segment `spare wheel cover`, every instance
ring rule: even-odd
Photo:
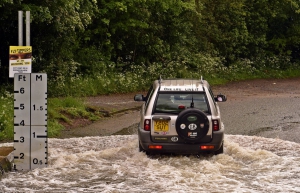
[[[176,130],[179,136],[185,140],[187,142],[194,142],[206,136],[209,129],[209,121],[205,113],[197,109],[189,109],[182,111],[178,116],[176,122]]]

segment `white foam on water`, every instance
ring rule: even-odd
[[[138,152],[137,135],[120,135],[118,136],[91,137],[64,139],[49,139],[49,164],[47,168],[36,169],[25,172],[14,172],[8,173],[1,179],[0,192],[103,192],[107,193],[130,192],[183,192],[195,193],[202,192],[234,192],[238,193],[245,192],[300,192],[300,144],[282,140],[258,137],[237,135],[225,135],[224,153],[216,156],[211,155],[191,156],[183,156],[161,155],[148,156],[144,153]]]

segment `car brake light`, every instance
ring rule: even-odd
[[[213,150],[214,148],[214,146],[212,145],[204,145],[199,147],[201,148],[199,149],[204,150]]]
[[[213,131],[218,131],[219,129],[219,121],[217,120],[212,120]]]
[[[162,145],[149,145],[148,148],[151,149],[162,149]]]
[[[151,122],[150,119],[145,119],[144,122],[144,130],[146,131],[150,131],[151,126]]]
[[[185,109],[185,106],[184,105],[180,105],[179,104],[178,109]]]

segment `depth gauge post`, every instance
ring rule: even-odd
[[[14,170],[28,170],[47,166],[48,161],[47,118],[47,74],[39,73],[21,73],[23,74],[16,73],[14,81]]]

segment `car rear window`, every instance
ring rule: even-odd
[[[192,102],[194,106],[194,107],[206,113],[209,113],[209,109],[207,103],[206,97],[204,92],[200,92],[186,93],[188,92],[180,93],[161,92],[157,94],[159,95],[158,96],[155,104],[154,113],[172,113],[177,114],[181,112],[183,110],[188,108],[192,108]]]

